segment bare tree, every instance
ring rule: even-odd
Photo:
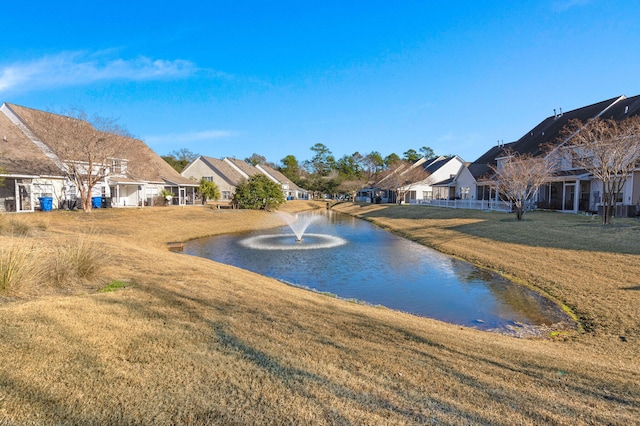
[[[574,119],[564,130],[563,134],[568,140],[566,145],[567,157],[571,159],[573,167],[585,169],[603,183],[603,206],[602,225],[611,224],[611,219],[614,215],[616,201],[623,189],[624,184],[637,167],[640,156],[640,116],[635,116],[621,121],[611,119],[605,120],[597,118],[584,123]]]
[[[344,180],[338,185],[337,190],[342,193],[348,194],[351,200],[355,201],[357,195],[360,190],[366,187],[370,183],[365,179],[354,179],[352,180]]]
[[[505,159],[499,162],[497,166],[492,166],[499,193],[511,202],[516,215],[517,220],[521,220],[524,214],[527,205],[537,193],[539,188],[550,176],[556,168],[556,162],[546,156],[534,157],[528,154],[520,154],[510,150],[505,150]]]
[[[187,148],[181,148],[171,152],[169,155],[173,156],[177,160],[186,162],[187,164],[197,159],[201,155],[193,152]]]
[[[49,113],[43,114],[43,121],[38,133],[44,133],[44,140],[53,150],[59,159],[69,180],[73,182],[80,194],[82,207],[85,212],[90,212],[92,208],[92,193],[95,187],[113,172],[119,173],[122,167],[126,167],[122,153],[127,144],[128,132],[117,124],[114,119],[104,118],[97,115],[89,116],[81,110],[75,110],[67,114],[61,115]]]
[[[389,170],[377,185],[384,189],[395,192],[396,196],[396,202],[399,204],[405,197],[407,193],[429,177],[429,172],[425,170],[421,163],[414,163],[401,160],[392,165]]]
[[[185,169],[188,164],[196,160],[200,155],[191,151],[187,148],[179,148],[181,149],[175,150],[168,154],[161,157],[177,171],[180,173]]]

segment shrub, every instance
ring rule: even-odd
[[[163,203],[159,205],[169,205],[174,195],[173,192],[167,189],[162,189],[160,192],[159,196],[161,199],[161,203]],[[167,200],[168,197],[172,197],[168,199]]]
[[[217,185],[213,181],[208,181],[203,178],[199,184],[198,190],[202,198],[202,203],[206,204],[207,200],[211,199],[212,200],[216,200],[220,198],[220,192]]]
[[[264,175],[256,175],[251,177],[248,181],[240,183],[236,188],[233,201],[238,207],[246,209],[266,210],[268,211],[277,210],[279,206],[285,202],[284,194],[280,185],[272,181]]]

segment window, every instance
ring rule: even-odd
[[[127,166],[127,162],[126,160],[118,159],[112,159],[111,162],[111,166],[110,170],[111,174],[120,175],[122,175],[126,173]]]
[[[222,191],[222,200],[231,200],[231,192],[229,191]]]
[[[623,203],[624,201],[624,184],[620,191],[619,191],[617,195],[617,199],[614,201],[617,203]]]
[[[53,191],[54,193],[53,185],[51,184],[40,183],[36,183],[34,186],[34,193],[35,197],[53,197]]]
[[[468,199],[469,199],[470,187],[461,187],[460,190],[460,198],[465,200]]]
[[[213,182],[213,176],[203,176],[202,179],[204,181]]]

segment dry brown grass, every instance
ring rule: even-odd
[[[617,219],[612,227],[603,227],[597,218],[584,216],[544,212],[528,213],[523,221],[516,221],[513,215],[462,210],[454,211],[442,208],[428,208],[417,206],[391,206],[382,210],[371,207],[355,207],[346,204],[342,209],[373,221],[428,246],[515,277],[554,297],[574,310],[587,330],[594,333],[637,338],[640,334],[639,310],[640,302],[640,266],[637,262],[640,258],[640,222],[636,219]]]
[[[38,261],[39,251],[33,244],[16,241],[12,239],[5,239],[0,247],[0,292],[7,293],[19,293],[22,289],[19,287],[24,283],[34,282],[39,280],[41,273],[41,267]]]
[[[111,259],[98,276],[71,287],[32,291],[0,305],[0,424],[502,424],[635,424],[640,416],[640,384],[638,319],[637,253],[563,246],[561,242],[543,244],[543,237],[522,235],[521,223],[510,223],[509,216],[398,207],[359,207],[346,204],[335,208],[355,212],[437,248],[531,281],[593,318],[589,333],[563,340],[524,340],[472,330],[383,309],[364,306],[294,288],[237,268],[167,251],[166,242],[281,224],[277,215],[258,212],[188,208],[110,209],[90,213],[48,212],[48,226],[25,240],[62,246],[81,235],[101,246]],[[96,291],[115,279],[130,283],[126,288],[105,294]],[[600,261],[616,261],[615,278],[607,268],[595,268],[592,255]],[[306,209],[314,203],[287,203],[287,209]],[[573,279],[586,266],[593,272],[581,274],[588,282]],[[24,216],[26,221],[37,221],[45,214]],[[570,255],[572,262],[556,262]],[[611,300],[599,300],[606,293]]]

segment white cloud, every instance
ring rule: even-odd
[[[174,133],[162,135],[151,135],[143,138],[147,143],[154,144],[164,144],[168,143],[179,144],[184,144],[194,142],[216,139],[228,138],[236,136],[238,132],[227,130],[203,130],[203,131],[179,133]]]
[[[192,62],[182,60],[171,60],[153,59],[142,56],[134,59],[108,58],[103,54],[88,54],[84,52],[66,52],[55,55],[51,55],[32,61],[18,62],[6,65],[0,65],[0,92],[12,90],[24,90],[83,85],[101,81],[121,80],[134,81],[185,78],[198,70]]]

